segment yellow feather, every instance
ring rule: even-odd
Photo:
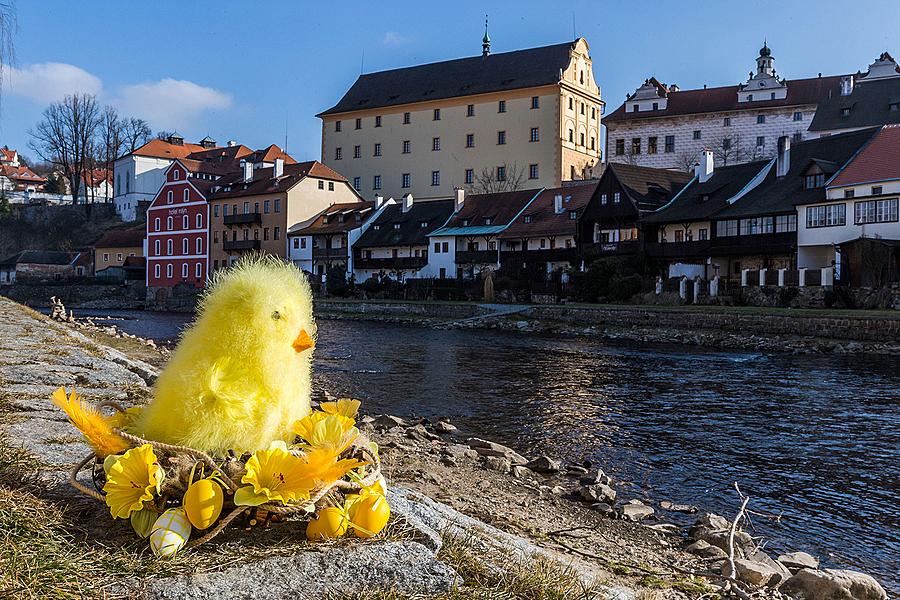
[[[71,423],[81,431],[87,441],[101,458],[126,451],[129,447],[127,442],[113,432],[109,420],[101,414],[92,406],[85,404],[73,389],[72,393],[67,397],[65,387],[60,387],[52,394],[51,398],[54,404],[66,413]]]
[[[144,438],[219,453],[229,450],[248,452],[268,448],[274,440],[293,441],[292,424],[310,412],[311,364],[312,352],[295,343],[303,332],[314,342],[316,331],[312,310],[312,293],[304,275],[293,265],[272,257],[253,256],[244,259],[231,268],[217,272],[202,301],[194,324],[186,330],[155,385],[153,398],[128,430]]]

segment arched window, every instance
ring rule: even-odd
[[[195,270],[196,278],[199,279],[202,277],[202,265],[199,261],[196,265]]]
[[[154,225],[155,223],[155,231],[160,231],[161,223],[161,221],[159,217],[158,216],[155,220]]]
[[[166,266],[166,276],[170,279],[173,275],[173,266],[171,263]]]
[[[173,240],[169,239],[168,241],[167,239],[167,255],[172,255],[173,253]]]
[[[196,228],[200,230],[203,226],[203,217],[202,213],[198,213],[196,216]]]
[[[187,188],[183,190],[183,201],[186,202],[189,200],[189,191]]]
[[[173,221],[173,217],[169,216],[168,218],[167,216],[167,230],[170,231],[173,229],[174,223]]]
[[[203,250],[203,242],[201,237],[197,237],[196,240],[196,254],[202,254]]]
[[[189,263],[186,262],[182,263],[182,278],[187,278],[188,274],[188,264]]]
[[[154,244],[154,255],[159,256],[160,254],[160,249],[161,247],[160,240],[157,239]]]
[[[159,279],[161,275],[161,266],[158,264],[156,264],[154,270],[154,274],[155,278]]]
[[[167,190],[167,203],[170,204],[173,202],[173,191],[169,190],[168,192]]]
[[[177,169],[176,168],[173,172],[173,179],[174,181],[178,181],[180,178],[180,171]]]
[[[187,238],[183,238],[182,243],[182,254],[186,256],[189,252],[189,243]]]
[[[189,229],[189,219],[188,215],[184,215],[182,221],[182,229]]]

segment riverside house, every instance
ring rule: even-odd
[[[261,251],[283,258],[289,258],[286,233],[290,227],[309,220],[333,204],[361,202],[361,198],[343,176],[317,161],[288,164],[278,156],[271,167],[258,168],[250,161],[241,161],[239,172],[217,180],[208,198],[211,210],[210,225],[210,261],[212,270],[228,267],[246,252]]]
[[[797,202],[798,267],[813,269],[836,267],[836,280],[852,287],[879,287],[900,279],[900,224],[898,209],[900,198],[900,125],[889,125],[883,127],[839,170],[824,183],[825,198],[818,197],[815,202]]]
[[[429,234],[429,252],[427,266],[422,270],[425,277],[451,278],[456,277],[472,278],[486,268],[497,269],[500,265],[500,236],[530,205],[544,189],[521,190],[486,194],[466,195],[464,190],[456,189],[454,201],[454,212],[445,225]]]
[[[869,129],[809,140],[793,145],[787,135],[778,139],[778,154],[770,160],[714,169],[712,152],[704,151],[694,177],[668,204],[644,219],[649,233],[656,240],[646,245],[648,255],[665,260],[669,265],[669,276],[684,275],[709,279],[717,275],[730,279],[733,285],[742,282],[744,272],[765,270],[774,278],[777,269],[795,270],[797,266],[797,205],[825,202],[825,182],[844,167],[878,130]],[[824,222],[837,217],[830,213],[825,215]]]
[[[659,169],[620,163],[612,163],[607,166],[579,220],[580,251],[585,260],[591,260],[599,257],[638,253],[643,250],[642,219],[668,202],[692,177],[688,173],[667,169]]]
[[[454,208],[454,200],[415,201],[410,193],[398,201],[391,199],[386,200],[380,212],[372,218],[368,227],[353,245],[353,274],[359,283],[373,276],[388,276],[401,282],[408,278],[418,278],[427,266],[429,258],[429,235],[446,223]]]
[[[502,242],[500,257],[502,266],[529,278],[546,277],[554,271],[578,266],[579,222],[585,209],[598,187],[596,179],[562,187],[543,189],[521,214],[498,237]]]
[[[107,230],[103,235],[93,246],[93,253],[94,275],[98,277],[109,277],[113,279],[124,279],[124,268],[126,261],[129,257],[143,257],[145,233],[143,224],[136,228]]]
[[[375,212],[375,202],[358,200],[353,202],[333,204],[307,221],[294,225],[288,232],[288,255],[290,260],[301,269],[319,277],[325,275],[332,269],[337,268],[348,274],[353,272],[351,251],[351,247],[365,229],[369,220]]]

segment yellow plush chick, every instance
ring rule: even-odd
[[[316,336],[311,289],[303,274],[294,266],[272,257],[253,256],[242,260],[230,269],[218,272],[201,302],[195,323],[183,333],[181,340],[155,385],[153,399],[125,429],[145,439],[190,447],[217,454],[234,449],[238,454],[267,448],[275,440],[293,441],[292,425],[310,412],[312,350]]]

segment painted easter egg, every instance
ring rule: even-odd
[[[390,510],[387,500],[380,494],[359,495],[359,499],[352,503],[348,511],[350,520],[354,527],[354,533],[357,537],[366,538],[372,537],[381,531],[386,525],[390,516]]]
[[[224,494],[220,485],[211,479],[201,479],[190,486],[184,496],[183,501],[183,506],[191,525],[202,530],[206,529],[217,520],[222,510],[224,498]]]
[[[326,507],[317,512],[317,518],[308,523],[306,533],[308,540],[314,541],[337,538],[346,534],[349,524],[347,516],[343,509],[335,507]]]
[[[187,542],[191,533],[191,525],[183,508],[173,508],[165,511],[156,521],[153,526],[150,537],[150,545],[153,552],[157,557],[173,557]]]
[[[130,521],[134,530],[140,537],[145,539],[150,536],[154,525],[160,515],[156,511],[145,508],[131,512]]]

